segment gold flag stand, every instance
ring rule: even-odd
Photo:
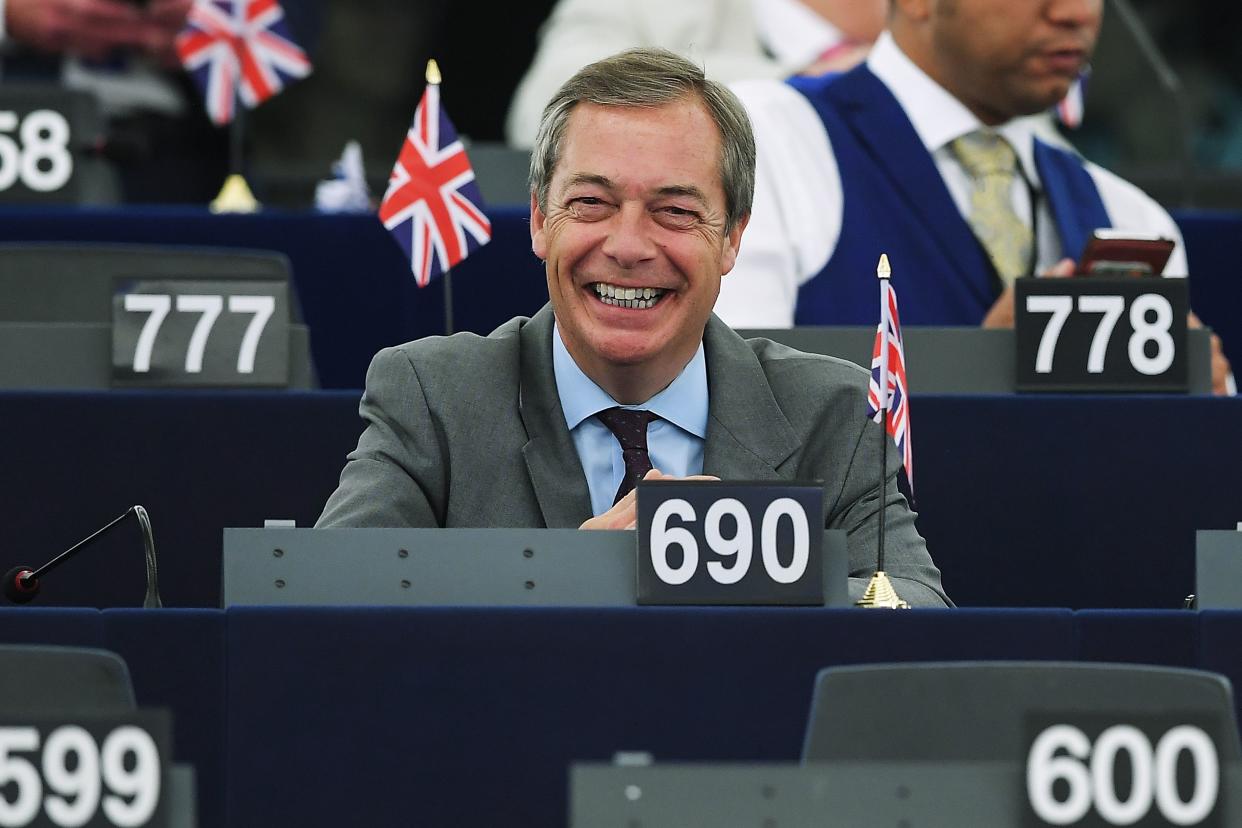
[[[219,194],[210,204],[210,210],[214,213],[252,213],[257,211],[260,205],[255,198],[243,176],[235,173],[228,176]]]
[[[910,605],[898,596],[889,579],[884,571],[877,571],[872,577],[862,598],[856,602],[856,606],[867,608],[905,609],[909,609]]]

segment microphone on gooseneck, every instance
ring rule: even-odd
[[[41,577],[53,570],[129,516],[134,515],[139,524],[143,539],[146,569],[147,588],[143,604],[144,608],[158,608],[162,606],[158,590],[158,575],[153,536],[149,517],[143,506],[135,505],[105,526],[37,569],[24,565],[19,565],[9,570],[4,576],[0,590],[10,602],[20,604],[29,603],[41,592]]]

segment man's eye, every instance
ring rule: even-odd
[[[665,206],[656,212],[662,222],[672,226],[679,227],[690,226],[696,223],[700,217],[696,211],[681,207],[675,206]]]
[[[610,207],[606,201],[598,197],[585,196],[572,198],[568,203],[568,207],[576,216],[591,218],[600,217],[607,213]]]

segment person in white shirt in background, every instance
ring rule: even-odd
[[[1101,0],[1034,0],[1020,5],[1004,0],[893,0],[888,25],[857,72],[870,71],[895,98],[934,164],[964,222],[969,221],[973,183],[952,147],[954,140],[988,126],[1012,145],[1021,174],[1012,179],[1013,212],[1035,231],[1032,246],[1033,273],[1067,276],[1075,264],[1066,259],[1047,198],[1040,197],[1041,183],[1033,148],[1036,136],[1050,145],[1046,110],[1061,99],[1090,54],[1102,18]],[[842,177],[861,175],[856,169],[840,169],[828,129],[810,98],[789,84],[771,79],[733,83],[753,122],[759,153],[753,218],[733,273],[723,283],[715,313],[736,328],[782,328],[814,316],[815,309],[799,308],[800,290],[814,279],[842,278],[831,272],[831,260],[843,242],[840,231],[848,209]],[[1188,267],[1179,229],[1163,208],[1131,184],[1090,162],[1082,161],[1115,228],[1173,238],[1178,245],[1163,274],[1185,277]],[[1000,288],[994,304],[980,313],[984,326],[1009,327],[1013,319],[1012,286]],[[1228,388],[1230,368],[1213,336],[1213,382],[1218,393]],[[960,320],[921,320],[923,324],[960,324]]]
[[[562,83],[583,66],[628,47],[649,46],[666,48],[701,64],[710,78],[725,83],[747,78],[782,78],[795,74],[845,70],[860,61],[884,25],[888,0],[641,0],[560,0],[541,29],[539,48],[511,103],[506,126],[507,141],[515,147],[531,147],[543,107]]]

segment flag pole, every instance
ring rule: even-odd
[[[254,213],[259,206],[244,177],[244,135],[245,107],[235,89],[234,94],[233,116],[229,126],[229,173],[218,195],[208,206],[213,213]]]
[[[452,335],[454,331],[452,275],[452,267],[447,267],[443,275],[443,290],[445,325],[446,335]],[[440,85],[442,81],[442,76],[436,60],[433,58],[428,60],[425,72],[425,80],[428,85]]]
[[[862,598],[856,602],[857,606],[868,608],[908,609],[910,605],[898,596],[885,571],[886,476],[889,438],[888,431],[888,419],[891,402],[889,394],[889,370],[890,334],[887,319],[888,290],[891,268],[886,254],[882,254],[878,263],[876,272],[880,289],[880,320],[878,338],[880,357],[880,376],[878,384],[878,406],[881,417],[881,459],[879,479],[878,502],[877,560],[876,569]]]

